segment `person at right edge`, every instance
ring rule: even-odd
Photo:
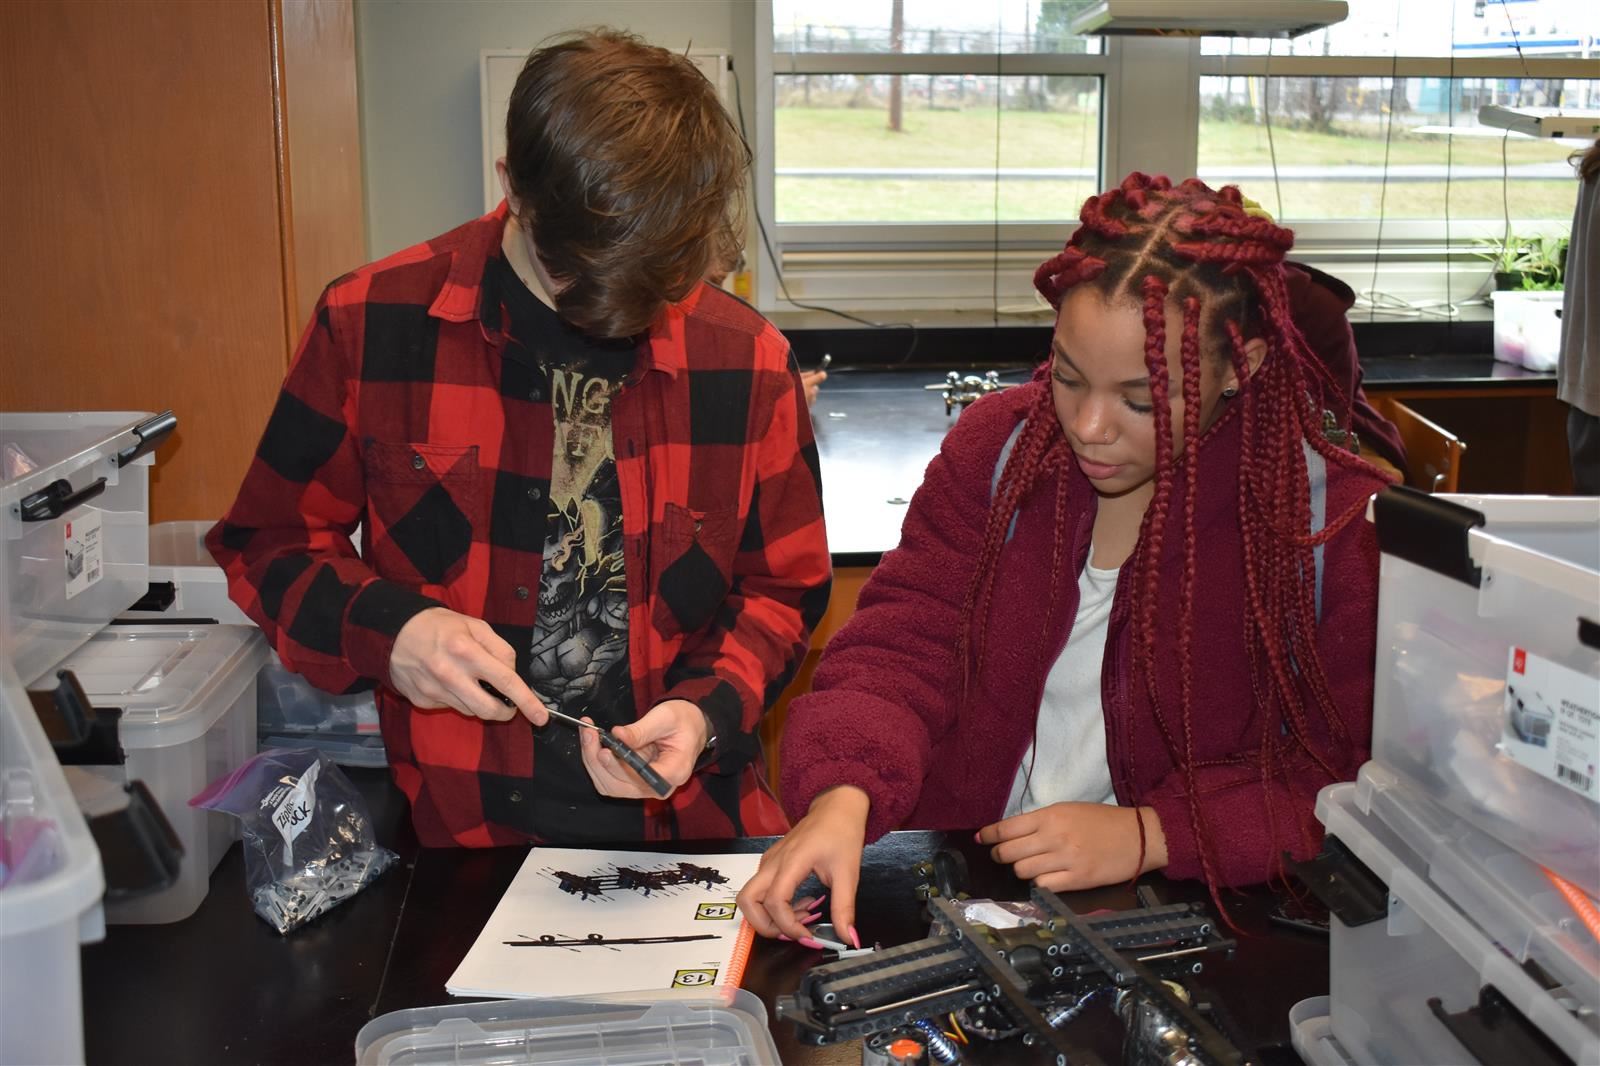
[[[1574,493],[1589,496],[1600,495],[1600,307],[1596,301],[1596,287],[1600,285],[1600,137],[1581,155],[1574,153],[1579,185],[1568,247],[1562,315],[1562,341],[1558,367],[1558,399],[1569,405],[1567,432]]]

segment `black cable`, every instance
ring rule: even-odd
[[[1449,70],[1446,83],[1447,101],[1447,152],[1444,194],[1444,262],[1446,289],[1446,348],[1454,352],[1454,326],[1457,315],[1453,299],[1453,249],[1450,232],[1450,206],[1453,170],[1453,131],[1455,115],[1455,95],[1456,91],[1454,63],[1455,51],[1456,10],[1453,5],[1451,9]]]
[[[1504,224],[1505,228],[1502,243],[1502,250],[1509,249],[1512,235],[1509,205],[1509,170],[1507,145],[1511,129],[1507,127],[1502,137],[1501,153],[1502,161],[1502,193]],[[1519,62],[1525,80],[1530,80],[1526,60],[1520,45],[1520,39],[1509,11],[1504,0],[1499,0],[1500,6],[1505,17]]]
[[[1399,82],[1398,73],[1400,7],[1396,3],[1395,26],[1393,36],[1389,106],[1386,126],[1383,165],[1380,177],[1380,198],[1378,219],[1374,245],[1374,262],[1370,293],[1375,297],[1379,293],[1378,278],[1381,265],[1381,244],[1386,212],[1387,182],[1394,127],[1395,97]],[[1368,321],[1375,319],[1377,311],[1377,301],[1373,299]]]
[[[907,329],[910,334],[909,344],[905,352],[895,361],[886,365],[897,366],[908,361],[916,349],[918,341],[917,327],[911,322],[879,323],[856,315],[823,305],[806,303],[795,299],[790,293],[759,210],[759,204],[752,198],[751,211],[756,221],[762,241],[784,299],[795,307],[827,313],[875,329]],[[730,68],[735,90],[735,110],[740,132],[748,148],[749,138],[743,114],[741,80],[730,60]]]
[[[1002,158],[1001,143],[1003,115],[1002,56],[1000,50],[1002,39],[1003,17],[997,6],[997,15],[995,87],[996,105],[995,117],[994,178],[992,205],[993,250],[991,276],[991,304],[992,328],[997,331],[1000,326],[999,319],[998,282],[1000,259],[1000,195],[1001,179],[1000,170]]]
[[[1271,117],[1270,90],[1271,85],[1270,66],[1275,41],[1269,39],[1263,77],[1263,111],[1269,146],[1269,155],[1272,168],[1277,212],[1277,219],[1281,221],[1285,218]]]

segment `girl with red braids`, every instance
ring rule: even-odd
[[[1323,435],[1320,368],[1290,316],[1284,262],[1293,233],[1243,211],[1238,190],[1136,175],[1086,203],[1066,250],[1039,267],[1034,283],[1059,312],[1049,359],[1032,382],[974,403],[953,426],[909,508],[898,549],[883,556],[850,621],[828,645],[809,694],[793,701],[783,739],[782,798],[795,827],[768,851],[739,904],[759,932],[804,939],[806,913],[793,894],[813,872],[830,889],[833,926],[854,939],[854,898],[863,844],[891,829],[982,826],[977,838],[1020,877],[1057,891],[1106,885],[1157,869],[1218,888],[1262,882],[1280,874],[1283,853],[1308,858],[1320,845],[1313,798],[1325,783],[1352,778],[1369,753],[1378,556],[1364,508],[1385,478]]]

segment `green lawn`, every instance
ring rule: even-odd
[[[952,111],[906,110],[904,133],[890,133],[882,109],[782,107],[776,110],[777,167],[992,167],[995,163],[995,112],[991,109]],[[778,219],[785,221],[989,221],[995,217],[995,183],[984,180],[853,179],[778,177]],[[1000,134],[1001,167],[1092,167],[1096,163],[1098,116],[1081,113],[1004,111]],[[1277,129],[1273,134],[1279,165],[1382,165],[1385,151],[1382,125],[1373,125],[1355,136]],[[1380,182],[1284,181],[1285,218],[1377,218]],[[1072,218],[1093,187],[1084,180],[1001,181],[999,217],[1004,220]],[[1254,124],[1202,120],[1199,141],[1200,166],[1268,165],[1271,161],[1265,128]],[[1563,180],[1512,180],[1506,190],[1513,216],[1567,220],[1572,210],[1572,188]],[[1384,215],[1390,218],[1435,218],[1444,215],[1443,182],[1389,182]],[[1493,180],[1456,181],[1451,187],[1450,216],[1456,220],[1502,217],[1502,183]],[[1446,139],[1400,131],[1398,126],[1387,157],[1392,164],[1446,163]],[[1458,137],[1451,152],[1455,165],[1500,165],[1499,139]],[[1505,146],[1509,164],[1564,160],[1569,148],[1551,143],[1514,139]],[[1245,191],[1273,210],[1277,201],[1270,181]],[[1401,118],[1399,124],[1418,125],[1424,120]]]

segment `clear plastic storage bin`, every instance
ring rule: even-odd
[[[7,573],[14,642],[11,653],[14,668],[24,684],[31,684],[146,592],[147,584],[149,452],[170,427],[156,431],[161,418],[133,412],[0,413],[0,561]]]
[[[657,992],[576,998],[506,1000],[412,1009],[383,1015],[366,1024],[356,1037],[356,1060],[359,1066],[426,1066],[493,1062],[505,1066],[554,1063],[563,1066],[780,1066],[761,1000],[744,989],[725,989],[717,994]]]
[[[1335,915],[1330,921],[1330,1013],[1332,1038],[1357,1062],[1391,1066],[1471,1063],[1477,1061],[1432,1011],[1429,1000],[1438,999],[1444,1012],[1456,1015],[1478,1005],[1481,987],[1491,984],[1562,1052],[1578,1063],[1600,1062],[1600,1036],[1593,1013],[1583,1019],[1568,1010],[1556,993],[1546,990],[1426,879],[1425,862],[1379,819],[1363,813],[1356,802],[1356,784],[1344,783],[1322,789],[1315,810],[1330,835],[1335,836],[1389,888],[1387,918],[1350,928]]]
[[[160,610],[125,611],[121,617],[147,619],[169,618],[176,619],[209,619],[226,624],[254,625],[253,621],[229,598],[226,575],[210,554],[204,541],[214,522],[203,520],[186,520],[153,524],[149,531],[149,583],[170,583],[175,591],[171,604]]]
[[[1377,642],[1373,758],[1449,809],[1593,895],[1600,895],[1600,624],[1600,500],[1588,498],[1502,497],[1398,497],[1401,506],[1384,508],[1386,492],[1374,506],[1382,554]],[[1467,528],[1480,515],[1480,528]]]
[[[0,654],[0,1064],[55,1064],[84,1062],[80,977],[80,943],[102,939],[104,927],[100,902],[104,887],[99,853],[49,743],[10,664]]]
[[[1600,944],[1536,863],[1437,805],[1380,764],[1369,762],[1359,773],[1355,795],[1357,808],[1390,828],[1416,855],[1430,883],[1476,924],[1493,942],[1519,962],[1533,962],[1590,1010],[1600,1011]]]
[[[1354,1066],[1354,1062],[1332,1034],[1329,997],[1323,996],[1300,1001],[1290,1010],[1289,1017],[1292,1045],[1306,1066]]]
[[[268,655],[264,636],[254,627],[211,625],[194,627],[112,626],[100,632],[61,666],[74,672],[94,706],[122,708],[120,736],[127,762],[122,767],[95,767],[95,772],[117,781],[142,779],[175,830],[185,850],[177,883],[161,892],[107,907],[107,920],[113,923],[162,923],[180,920],[193,913],[208,892],[210,874],[238,834],[237,821],[223,814],[191,808],[187,802],[212,781],[233,771],[256,752],[256,676]]]
[[[258,726],[263,734],[334,734],[347,737],[377,737],[381,731],[374,696],[371,691],[346,695],[334,695],[318,689],[301,676],[274,660],[262,668],[258,692]]]

